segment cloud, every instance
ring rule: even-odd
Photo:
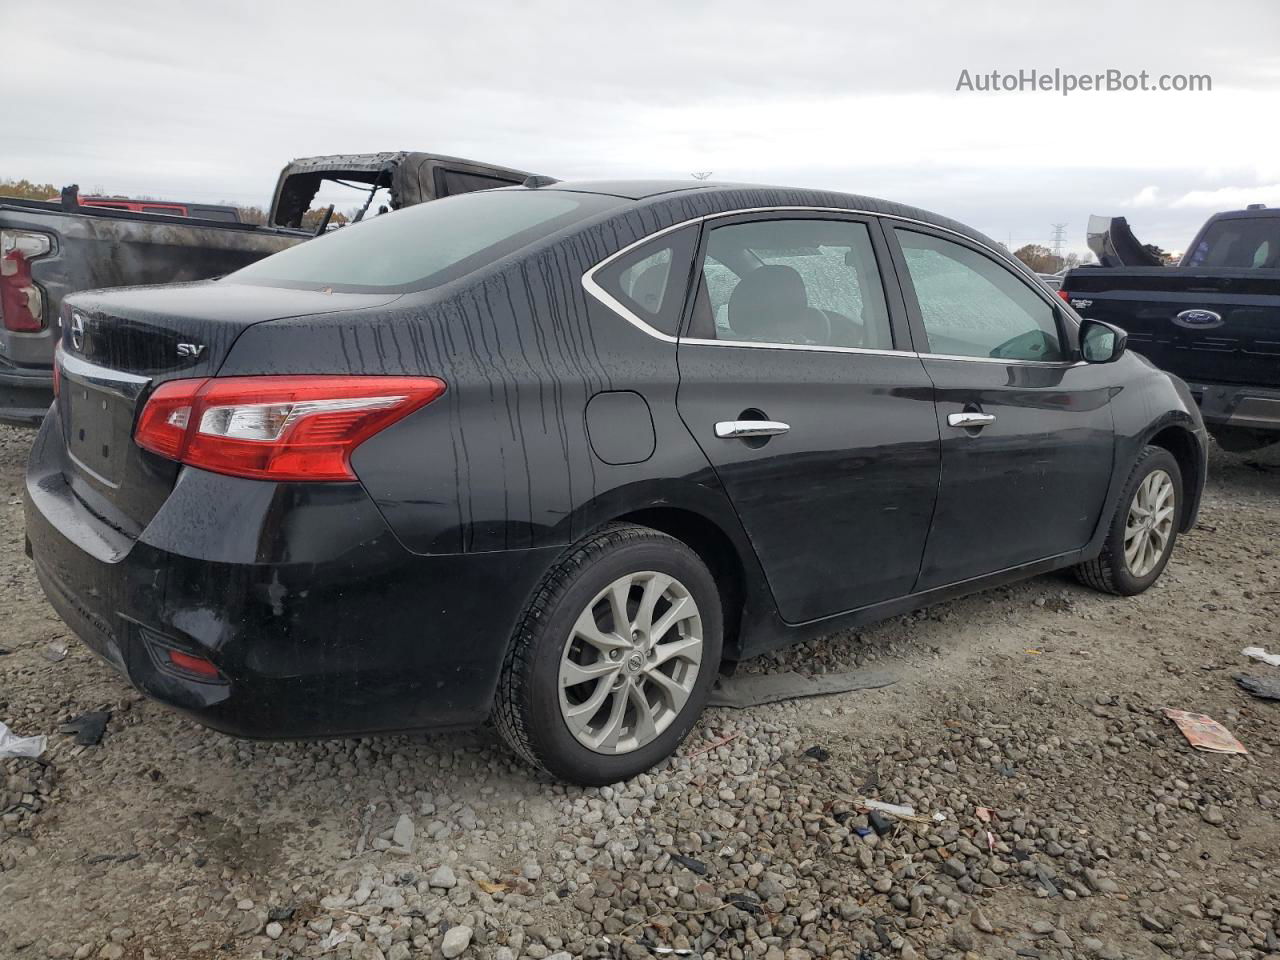
[[[1269,206],[1280,206],[1280,183],[1273,183],[1250,186],[1231,186],[1212,189],[1192,190],[1175,199],[1169,206],[1176,209],[1201,209],[1215,211],[1241,209],[1253,203],[1263,203]]]
[[[1072,21],[1107,23],[1088,44],[1068,46],[1040,10],[987,1],[914,0],[910,5],[844,5],[798,0],[783,7],[761,0],[655,1],[627,6],[536,0],[525,3],[432,5],[386,0],[367,12],[333,0],[175,4],[168,0],[65,0],[44,5],[0,61],[0,88],[24,117],[0,133],[0,174],[133,194],[265,204],[286,160],[314,154],[411,148],[465,156],[566,178],[686,176],[693,170],[714,170],[716,179],[774,182],[877,194],[950,214],[1006,241],[1047,242],[1051,223],[1067,221],[1069,241],[1082,248],[1087,215],[1114,212],[1117,197],[1152,197],[1135,208],[1161,214],[1150,239],[1166,247],[1184,244],[1200,220],[1199,209],[1154,202],[1234,184],[1280,180],[1280,127],[1257,120],[1274,112],[1276,78],[1280,76],[1280,5],[1266,0],[1216,0],[1211,17],[1153,16],[1145,7],[1082,0],[1072,7]],[[957,93],[959,72],[1057,68],[1081,73],[1109,69],[1213,74],[1212,94]]]
[[[1130,198],[1122,203],[1123,206],[1136,208],[1153,207],[1159,205],[1159,187],[1155,185],[1147,185]]]

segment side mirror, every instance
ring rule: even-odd
[[[1085,319],[1081,326],[1079,336],[1081,353],[1084,360],[1089,363],[1110,363],[1118,359],[1125,352],[1127,341],[1127,333],[1118,327],[1101,321]]]

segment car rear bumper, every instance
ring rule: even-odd
[[[0,356],[0,423],[31,427],[38,426],[53,400],[52,369],[47,367],[23,367],[15,365]]]
[[[136,540],[128,539],[91,514],[62,479],[65,454],[55,417],[48,418],[36,439],[26,481],[27,544],[42,586],[54,608],[83,641],[145,694],[226,733],[259,738],[319,737],[474,725],[488,715],[508,640],[527,599],[560,548],[442,556],[413,555],[395,539],[362,486],[353,484],[276,485],[184,469],[169,499]],[[218,681],[196,679],[171,665],[170,649],[209,659],[221,672]]]
[[[1273,389],[1235,384],[1188,383],[1189,388],[1199,405],[1203,419],[1209,426],[1225,426],[1256,431],[1280,432],[1280,389]]]

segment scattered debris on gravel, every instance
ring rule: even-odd
[[[1216,452],[1200,527],[1181,541],[1165,576],[1147,595],[1127,600],[1096,594],[1063,577],[1040,578],[743,663],[738,675],[891,670],[893,685],[734,710],[711,708],[676,759],[628,784],[585,790],[542,781],[511,759],[490,732],[299,743],[243,742],[212,732],[143,699],[73,638],[44,602],[23,550],[20,476],[30,433],[0,427],[0,493],[5,519],[0,546],[0,720],[19,733],[49,735],[41,757],[0,759],[0,958],[333,958],[337,960],[704,957],[737,960],[910,960],[914,958],[1280,958],[1280,704],[1248,696],[1233,677],[1274,669],[1239,653],[1248,644],[1280,645],[1280,475]],[[1163,711],[1169,708],[1212,716],[1247,747],[1247,756],[1195,751]],[[1275,451],[1250,456],[1280,464]]]

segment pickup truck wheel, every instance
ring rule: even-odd
[[[509,746],[526,761],[563,780],[586,786],[617,783],[647,770],[674,752],[700,715],[719,667],[722,643],[721,602],[714,578],[693,549],[668,535],[641,526],[613,524],[577,544],[543,579],[519,623],[504,663],[495,704],[496,727]]]
[[[1147,445],[1137,460],[1111,522],[1101,554],[1095,559],[1079,565],[1076,569],[1078,580],[1096,589],[1118,595],[1131,596],[1145,591],[1158,579],[1167,564],[1175,543],[1181,507],[1182,479],[1176,459],[1165,449]]]

